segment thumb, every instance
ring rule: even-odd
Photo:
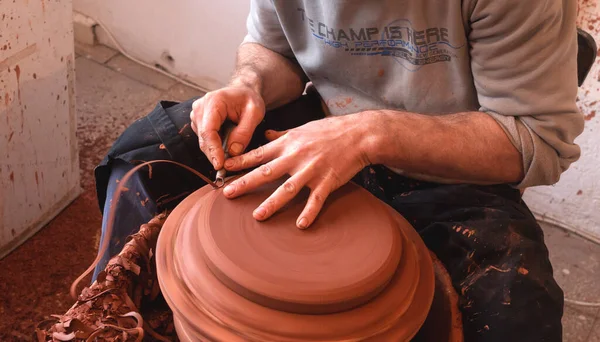
[[[286,134],[289,130],[282,131],[268,130],[265,132],[265,136],[269,141],[273,141],[277,139]]]
[[[256,128],[260,123],[264,116],[264,109],[251,103],[246,106],[246,110],[240,115],[239,123],[232,129],[228,139],[228,144],[227,149],[230,155],[235,156],[240,155],[245,149],[249,143],[253,135]]]

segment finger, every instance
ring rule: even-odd
[[[286,174],[289,168],[288,169],[289,162],[282,158],[271,162],[264,164],[232,182],[224,188],[223,193],[227,198],[235,198],[251,191],[267,183],[277,180]]]
[[[202,98],[193,102],[192,106],[192,110],[190,112],[190,118],[191,126],[194,132],[197,133],[197,127],[196,122],[198,118],[197,111],[201,112],[202,110],[202,106],[203,98]]]
[[[231,158],[225,161],[225,169],[228,171],[238,171],[246,169],[260,165],[270,161],[274,159],[278,155],[279,147],[272,143],[268,143],[246,153],[242,155]]]
[[[277,139],[286,134],[289,130],[282,131],[268,130],[265,132],[265,136],[269,141],[273,141]]]
[[[203,102],[205,97],[202,97],[196,100],[192,103],[192,111],[194,111],[200,108]]]
[[[268,219],[296,196],[308,181],[311,176],[309,172],[300,172],[293,175],[289,178],[271,194],[271,196],[264,201],[259,207],[254,210],[253,217],[257,220],[262,221]]]
[[[224,151],[223,151],[221,138],[219,134],[219,130],[222,124],[225,120],[227,116],[227,105],[222,99],[208,99],[203,105],[201,122],[199,124],[199,133],[198,133],[201,149],[213,165],[216,170],[221,169],[224,161]]]
[[[301,229],[306,229],[314,222],[322,208],[324,204],[326,199],[330,193],[328,186],[323,184],[319,186],[312,190],[307,201],[307,203],[301,214],[300,214],[296,223],[296,226]]]
[[[199,136],[199,145],[201,150],[207,157],[213,166],[215,170],[220,170],[223,163],[224,157],[224,152],[221,146],[221,141],[218,132],[210,130],[211,131],[200,131]]]
[[[237,126],[233,128],[229,136],[229,141],[228,152],[234,156],[241,155],[249,143],[253,135],[256,128],[260,123],[264,116],[264,107],[252,101],[248,101],[240,116]]]
[[[203,97],[193,102],[192,106],[192,110],[190,113],[190,121],[192,130],[196,133],[198,137],[199,147],[207,157],[210,161],[210,158],[206,150],[206,144],[204,139],[202,138],[201,133],[198,128],[201,124],[203,115],[204,107],[204,103],[205,97]],[[211,164],[215,164],[212,161]]]

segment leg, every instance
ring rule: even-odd
[[[417,229],[427,245],[443,262],[451,275],[454,286],[461,298],[465,341],[562,341],[561,321],[563,306],[563,293],[555,281],[540,227],[522,200],[518,191],[506,185],[490,186],[456,185],[445,185],[414,181],[394,174],[382,167],[373,167],[375,172],[364,171],[356,178],[358,182],[397,210]]]
[[[173,160],[191,166],[205,175],[210,175],[211,169],[209,163],[201,158],[200,153],[194,154],[191,138],[193,131],[184,123],[186,108],[190,108],[195,98],[179,104],[161,101],[147,116],[132,123],[116,141],[103,161],[95,170],[97,194],[100,207],[103,212],[101,243],[106,239],[107,218],[116,188],[123,176],[137,164],[144,161],[160,159]],[[128,236],[136,232],[140,226],[161,211],[172,208],[182,196],[204,185],[204,182],[187,171],[173,165],[163,164],[156,164],[136,172],[125,186],[129,189],[119,199],[119,204],[116,210],[115,221],[107,250],[95,269],[92,281],[96,279],[97,275],[105,268],[108,260],[122,249]]]
[[[101,241],[106,238],[105,233],[107,215],[116,186],[125,173],[140,162],[161,159],[171,160],[190,166],[211,179],[215,179],[215,172],[207,159],[199,149],[198,138],[191,128],[189,116],[195,98],[181,103],[162,102],[147,116],[133,123],[116,141],[106,157],[95,171],[99,205],[104,214]],[[173,208],[187,195],[205,185],[204,181],[182,168],[169,164],[155,164],[137,172],[125,186],[130,189],[121,196],[116,213],[114,228],[107,251],[96,268],[93,279],[102,271],[110,258],[121,250],[128,236],[136,232],[142,224],[146,223],[159,212]],[[320,99],[316,93],[310,92],[296,101],[285,106],[267,113],[263,122],[258,127],[248,148],[254,148],[265,143],[264,132],[268,129],[283,130],[299,126],[309,121],[323,117]]]
[[[119,227],[119,229],[115,229],[110,237],[109,248],[95,268],[92,279],[95,280],[100,272],[104,270],[110,258],[120,252],[123,248],[129,236],[137,232],[142,224],[149,222],[157,213],[156,202],[150,200],[150,196],[144,186],[143,181],[139,174],[134,174],[127,185],[128,191],[122,194],[119,203],[115,217],[114,227]],[[100,246],[107,237],[105,234],[107,227],[107,217],[116,188],[120,181],[127,172],[134,166],[121,160],[115,160],[113,164],[107,188],[107,195],[103,213],[102,232]]]

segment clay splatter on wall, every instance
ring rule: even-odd
[[[588,113],[590,114],[584,114],[584,118],[587,122],[588,121],[592,119],[596,116],[596,111],[594,110],[592,110]]]
[[[585,82],[580,89],[579,96],[577,100],[578,106],[586,121],[590,121],[596,117],[596,113],[600,108],[597,101],[594,98],[596,93],[600,92],[600,59],[597,58],[594,65]],[[578,3],[578,11],[577,26],[593,36],[597,43],[600,44],[600,4],[595,0],[580,0]],[[598,53],[600,56],[600,49]]]

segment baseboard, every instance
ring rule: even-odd
[[[99,44],[104,45],[113,49],[119,51],[118,45],[117,47],[104,28],[100,25],[96,25],[94,31],[96,38],[96,42]]]
[[[96,39],[95,28],[97,24],[93,19],[85,15],[75,11],[73,11],[73,23],[74,35],[75,41],[83,44],[92,45],[96,44]]]

